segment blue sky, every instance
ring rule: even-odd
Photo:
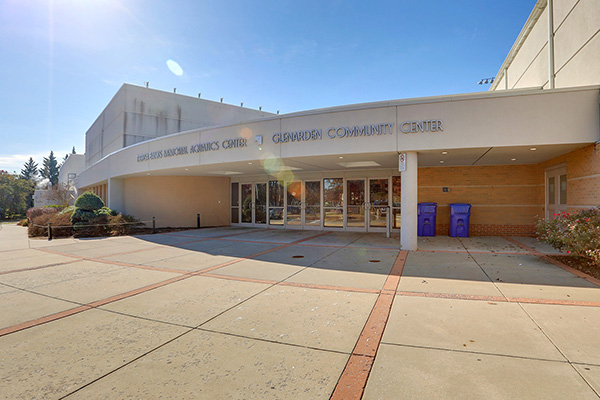
[[[74,146],[79,154],[85,151],[85,133],[123,83],[143,85],[148,80],[151,88],[195,96],[217,101],[223,96],[225,102],[282,113],[354,103],[481,91],[489,87],[476,84],[480,79],[495,75],[535,4],[536,0],[459,0],[331,1],[325,0],[279,1],[125,0],[0,0],[0,170],[18,171],[31,155],[38,164],[52,149],[61,158]],[[182,73],[176,74],[166,65],[169,59],[180,65]]]

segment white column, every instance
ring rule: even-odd
[[[418,157],[416,152],[406,152],[406,170],[401,173],[401,250],[417,250],[417,229],[418,221],[417,217],[418,185],[417,179]]]
[[[108,202],[107,206],[112,209],[125,214],[124,205],[124,183],[122,179],[109,178],[108,183]]]

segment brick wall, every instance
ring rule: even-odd
[[[434,167],[419,168],[419,187],[418,202],[438,202],[436,225],[436,233],[442,235],[447,235],[449,231],[449,203],[471,203],[470,234],[475,236],[480,235],[506,235],[529,236],[534,234],[535,221],[544,214],[544,174],[539,165],[511,165],[505,166]],[[444,186],[448,188],[448,192],[443,191]]]
[[[600,145],[592,145],[587,147],[577,150],[566,155],[567,171],[567,201],[570,209],[579,209],[600,204]]]
[[[561,164],[565,164],[567,172],[567,200],[568,208],[572,211],[592,207],[600,204],[600,145],[590,145],[566,154],[562,156],[552,159],[540,164],[542,172],[546,169]]]
[[[470,234],[474,236],[482,235],[491,236],[533,236],[535,232],[535,221],[544,216],[545,204],[545,169],[565,163],[567,171],[567,200],[569,209],[573,211],[600,205],[600,145],[591,145],[536,165],[448,167],[428,167],[419,169],[419,202],[438,202],[436,233],[440,235],[447,235],[449,231],[449,203],[471,203]],[[448,188],[448,192],[443,191],[444,186]]]

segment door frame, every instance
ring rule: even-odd
[[[391,206],[391,175],[386,177],[370,177],[366,178],[367,184],[365,197],[366,201],[367,207],[365,211],[366,223],[366,232],[386,232],[387,228],[387,218],[386,221],[386,226],[382,227],[371,227],[370,224],[370,213],[372,206],[370,187],[370,180],[387,180],[387,207],[386,213],[391,212],[392,207]]]
[[[566,178],[567,174],[566,163],[562,163],[548,168],[545,171],[544,187],[545,199],[545,218],[548,220],[553,219],[554,214],[559,214],[568,211],[568,182]],[[564,175],[565,191],[566,198],[564,204],[561,204],[561,182],[560,178]],[[554,178],[554,203],[550,204],[550,179]]]

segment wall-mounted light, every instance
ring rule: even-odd
[[[530,151],[535,151],[538,149],[536,147],[532,147],[531,149],[530,147]]]

